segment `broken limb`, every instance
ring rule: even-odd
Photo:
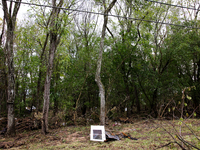
[[[175,143],[179,145],[182,149],[183,150],[187,150],[185,148],[180,145],[182,144],[180,144],[175,141],[174,142],[170,142],[164,145],[157,148],[155,149],[159,149],[170,145],[171,144]]]

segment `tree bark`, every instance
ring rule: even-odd
[[[3,114],[4,112],[3,107],[4,109],[4,100],[6,99],[5,97],[6,91],[4,90],[5,88],[5,83],[6,79],[4,73],[5,75],[5,60],[4,56],[5,56],[3,49],[1,49],[3,36],[4,35],[5,27],[5,17],[3,17],[2,30],[0,37],[0,82],[3,84],[0,84],[0,114]]]
[[[48,41],[49,37],[49,33],[47,33],[46,36],[45,41],[43,47],[42,46],[42,44],[40,44],[42,48],[42,53],[41,53],[40,57],[40,61],[41,65],[39,67],[39,72],[37,84],[37,93],[36,91],[37,95],[36,93],[37,108],[37,114],[39,110],[40,111],[41,111],[41,107],[40,106],[42,99],[42,93],[41,91],[42,87],[41,89],[42,85],[42,77],[46,74],[42,71],[42,67],[45,63],[44,60],[44,56],[45,54]]]
[[[7,26],[7,35],[5,48],[8,71],[7,76],[8,83],[7,94],[8,94],[7,101],[8,114],[7,131],[7,136],[15,136],[15,127],[14,110],[15,92],[15,87],[14,64],[13,57],[14,59],[13,48],[14,35],[16,20],[17,14],[19,10],[21,2],[21,0],[15,0],[18,1],[14,4],[14,8],[12,8],[13,4],[13,2],[10,2],[10,6],[8,11],[8,8],[6,0],[2,0],[4,15],[6,20]]]
[[[49,110],[50,94],[50,90],[51,78],[53,70],[53,66],[55,54],[56,49],[59,42],[58,35],[58,31],[56,23],[56,19],[59,17],[60,9],[56,8],[56,0],[52,0],[53,7],[52,12],[50,28],[50,42],[49,57],[47,69],[45,82],[44,91],[44,96],[43,113],[43,117],[42,122],[43,120],[42,127],[42,132],[43,134],[47,134],[48,132],[48,116]],[[61,7],[63,3],[63,0],[60,0],[59,7]]]
[[[153,100],[151,104],[151,111],[153,111],[155,115],[155,117],[156,119],[158,115],[157,104],[157,98],[158,92],[158,88],[156,88],[153,93]]]
[[[105,32],[107,27],[108,18],[108,14],[114,5],[117,0],[113,0],[110,4],[108,8],[106,8],[105,0],[103,0],[104,10],[104,23],[103,25],[101,39],[100,44],[100,48],[97,64],[97,68],[95,78],[95,80],[99,88],[100,100],[100,123],[101,125],[105,125],[105,116],[106,118],[105,113],[106,115],[105,110],[105,89],[103,83],[102,83],[100,75],[101,71],[102,58],[104,47]]]

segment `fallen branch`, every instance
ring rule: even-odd
[[[199,148],[186,141],[181,137],[178,135],[176,135],[178,139],[182,142],[187,146],[189,145],[198,150],[200,150]]]
[[[183,150],[187,150],[185,148],[181,146],[182,145],[177,142],[175,140],[174,142],[170,142],[164,145],[157,148],[155,149],[159,149],[170,145],[171,144],[175,143],[181,147],[182,149]]]

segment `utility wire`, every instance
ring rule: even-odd
[[[166,3],[156,1],[150,0],[144,0],[149,2],[156,3],[166,5],[176,7],[188,9],[195,10],[200,10],[198,7],[198,9],[184,6],[177,5]]]
[[[165,22],[150,20],[143,19],[130,17],[121,16],[119,15],[107,14],[96,12],[89,11],[83,10],[74,9],[61,7],[53,6],[38,4],[25,2],[21,2],[12,0],[5,0],[11,2],[19,3],[27,5],[37,6],[42,7],[57,8],[59,9],[66,10],[74,12],[80,12],[93,14],[100,15],[105,15],[113,17],[121,18],[126,19],[138,21],[143,21],[147,22],[163,24],[172,26],[185,27],[191,29],[200,29],[200,27],[195,27],[183,25],[176,24]]]

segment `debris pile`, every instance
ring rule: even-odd
[[[14,147],[18,147],[25,144],[25,142],[23,141],[16,141],[19,139],[15,139],[15,141],[11,142],[1,142],[0,145],[0,149],[8,149]]]
[[[41,119],[31,118],[32,117],[27,117],[25,118],[21,118],[19,119],[15,118],[15,126],[16,132],[30,131],[31,130],[40,129],[41,127]],[[0,134],[3,135],[6,133],[7,127],[7,118],[1,118],[0,121]]]
[[[5,134],[6,130],[7,122],[7,118],[5,117],[1,118],[0,119],[0,135],[1,135]]]
[[[40,129],[41,127],[41,120],[39,120],[35,118],[27,117],[28,118],[18,119],[17,119],[15,124],[15,128],[17,132],[21,132],[26,131]]]

